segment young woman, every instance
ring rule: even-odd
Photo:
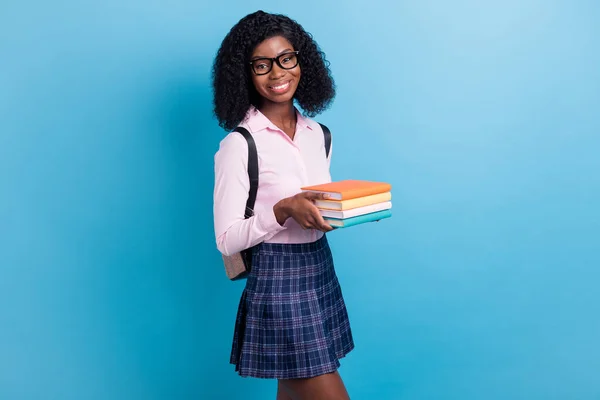
[[[325,57],[311,36],[296,22],[287,17],[259,11],[242,18],[224,38],[213,64],[214,111],[221,127],[230,131],[241,125],[249,131],[256,144],[259,162],[259,183],[253,216],[246,219],[244,213],[250,185],[247,171],[248,145],[241,133],[230,132],[221,142],[215,158],[214,219],[217,247],[225,256],[253,247],[253,266],[239,304],[230,360],[240,375],[278,380],[277,399],[348,399],[348,394],[338,372],[340,361],[354,346],[348,316],[325,233],[332,229],[323,219],[313,202],[319,196],[301,192],[300,187],[332,181],[329,173],[331,150],[327,156],[322,127],[310,118],[327,109],[334,98],[335,88]],[[295,102],[303,111],[303,115],[295,106]]]

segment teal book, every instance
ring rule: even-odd
[[[392,216],[391,209],[390,209],[380,211],[349,218],[343,219],[328,218],[324,218],[326,222],[330,224],[333,228],[343,228],[357,225],[365,223],[378,221]]]

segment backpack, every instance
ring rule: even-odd
[[[248,172],[250,184],[249,195],[246,204],[244,215],[246,219],[254,215],[253,211],[257,193],[259,180],[258,161],[258,156],[256,146],[252,135],[244,127],[237,127],[233,132],[239,132],[246,139],[248,146]],[[246,278],[252,267],[252,247],[235,254],[228,256],[223,255],[226,273],[229,279],[233,281]],[[323,131],[325,144],[326,157],[329,156],[331,145],[331,133],[327,126],[319,123]]]

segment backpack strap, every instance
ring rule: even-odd
[[[248,172],[250,184],[250,188],[245,211],[245,218],[250,218],[255,213],[253,211],[257,193],[259,180],[258,163],[258,156],[255,142],[252,136],[247,129],[238,126],[234,131],[239,132],[246,140],[248,144]]]
[[[330,150],[331,146],[331,133],[328,127],[323,124],[319,123],[319,124],[322,128],[324,136],[325,143],[326,157],[330,156],[329,155]]]

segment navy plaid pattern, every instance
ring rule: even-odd
[[[313,377],[336,370],[340,365],[339,360],[354,348],[354,344],[347,312],[338,280],[334,268],[332,256],[326,236],[312,243],[302,244],[282,244],[262,243],[255,248],[253,254],[253,267],[241,297],[236,322],[230,361],[241,376],[284,379]]]

